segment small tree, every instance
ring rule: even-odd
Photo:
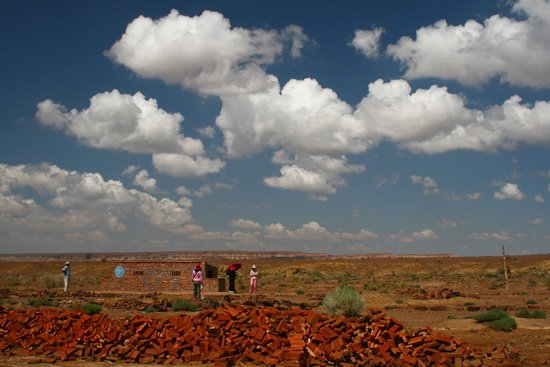
[[[342,285],[332,293],[326,295],[323,301],[323,305],[330,314],[341,314],[350,317],[357,316],[362,313],[364,306],[364,299],[359,295],[357,293],[353,287],[346,285]]]

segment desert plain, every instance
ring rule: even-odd
[[[185,253],[17,255],[0,256],[0,305],[4,311],[41,307],[74,310],[91,303],[99,305],[102,313],[112,318],[126,318],[138,314],[154,315],[160,317],[200,311],[175,311],[168,306],[178,298],[195,302],[203,309],[213,307],[247,305],[260,307],[297,308],[327,313],[322,300],[343,284],[353,287],[364,301],[366,310],[375,310],[398,320],[408,329],[412,330],[428,326],[436,332],[461,339],[469,344],[486,347],[502,346],[507,350],[513,350],[516,366],[550,366],[550,320],[546,318],[527,318],[515,316],[524,309],[545,316],[550,310],[550,255],[466,257],[457,257],[449,255],[417,256],[374,255],[332,256],[321,254],[288,253],[209,252],[205,253]],[[162,261],[168,257],[172,260],[191,261],[205,261],[221,269],[233,262],[240,262],[242,266],[236,281],[238,293],[233,294],[205,288],[205,302],[193,301],[190,291],[160,292],[142,292],[105,290],[104,285],[114,280],[114,267],[122,261],[135,260]],[[5,352],[0,354],[0,367],[28,365],[45,366],[53,365],[90,367],[109,366],[129,366],[138,364],[95,360],[47,361],[34,354],[27,355]],[[511,331],[494,330],[486,323],[478,323],[472,316],[496,308],[505,311],[516,321],[517,327]],[[260,273],[257,294],[248,294],[248,272],[253,263],[258,266]],[[72,275],[70,291],[64,294],[62,276],[60,270],[66,259],[71,259]],[[238,361],[237,366],[261,366]],[[214,366],[207,363],[191,363],[198,366]]]

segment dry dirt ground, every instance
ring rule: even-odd
[[[497,331],[468,317],[495,307],[506,311],[513,317],[520,309],[540,310],[550,315],[550,255],[514,256],[507,259],[509,280],[507,288],[501,257],[372,258],[342,257],[328,258],[235,258],[205,259],[212,265],[223,265],[232,261],[239,261],[244,264],[237,281],[238,294],[232,294],[205,291],[207,298],[213,302],[210,306],[249,303],[260,305],[287,307],[295,306],[326,312],[322,305],[323,298],[342,284],[352,285],[364,299],[366,307],[382,309],[384,313],[394,317],[411,329],[427,326],[446,334],[458,337],[471,344],[485,346],[502,345],[518,349],[520,366],[550,366],[550,319],[528,319],[516,317],[517,329],[510,332]],[[48,300],[53,307],[75,309],[87,303],[96,303],[102,306],[102,311],[112,317],[127,317],[139,312],[150,312],[152,304],[161,309],[177,298],[192,299],[189,293],[138,293],[102,291],[101,284],[112,279],[115,262],[104,258],[103,261],[72,261],[72,289],[67,295],[62,292],[62,280],[59,269],[64,261],[0,261],[0,303],[7,308],[27,308],[35,300]],[[245,274],[253,263],[257,264],[260,274],[258,293],[254,296],[248,294]],[[37,357],[20,357],[0,356],[0,367],[32,364],[48,367],[47,363],[37,363]],[[87,367],[135,365],[85,361],[60,363],[56,365]],[[169,308],[154,314],[162,315],[174,314]]]

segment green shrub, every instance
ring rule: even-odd
[[[360,315],[364,307],[364,301],[362,297],[356,293],[355,289],[349,286],[345,285],[339,287],[332,293],[326,295],[323,301],[323,305],[330,314],[341,314],[350,317]]]
[[[27,305],[33,307],[49,307],[53,306],[53,302],[52,301],[48,299],[42,298],[32,299],[32,298],[27,300]]]
[[[499,309],[492,309],[485,312],[483,312],[472,316],[470,317],[480,323],[485,322],[491,322],[505,317],[508,316],[507,313]]]
[[[516,312],[515,316],[520,318],[537,319],[546,319],[546,312],[542,310],[536,310],[532,311],[532,312],[527,309],[523,309]]]
[[[145,309],[146,314],[147,313],[159,312],[159,310],[153,305],[151,305],[149,306]]]
[[[531,300],[529,300],[526,302],[528,305],[531,304],[535,304],[538,302],[535,300],[529,299]]]
[[[90,315],[97,314],[101,312],[101,306],[97,304],[93,303],[89,303],[82,306],[82,311],[87,314]]]
[[[547,317],[546,312],[542,310],[534,310],[531,315],[533,319],[546,319]]]
[[[196,311],[200,308],[199,307],[198,305],[188,300],[177,298],[172,304],[172,309],[175,311],[183,311],[181,310],[188,311]]]
[[[466,302],[462,305],[465,306],[473,306],[476,304],[473,302]]]
[[[515,320],[511,317],[507,315],[506,316],[493,321],[488,325],[493,329],[500,331],[504,331],[508,332],[513,330],[517,328],[517,324]]]
[[[304,290],[298,289],[300,290],[296,290],[296,294],[301,295],[302,295],[306,292]]]

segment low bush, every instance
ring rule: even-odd
[[[532,318],[535,319],[546,319],[547,317],[546,312],[542,310],[534,310],[531,314]]]
[[[146,314],[147,313],[159,312],[159,310],[153,305],[151,305],[149,306],[145,309]]]
[[[200,308],[199,307],[198,305],[188,300],[177,298],[172,304],[172,309],[175,311],[196,311]]]
[[[343,285],[338,288],[332,293],[325,296],[323,303],[324,308],[331,314],[341,314],[348,317],[357,316],[362,313],[364,306],[364,300],[351,286]]]
[[[531,299],[526,302],[528,305],[531,304],[535,304],[538,302],[535,300]]]
[[[511,331],[517,328],[517,324],[515,320],[506,313],[506,312],[499,309],[491,309],[489,310],[478,314],[471,317],[470,318],[474,319],[478,322],[489,322],[489,327],[496,330],[501,331]]]
[[[542,310],[538,310],[530,311],[527,309],[523,309],[516,312],[515,316],[520,318],[535,319],[546,319],[546,312]]]
[[[480,323],[487,322],[491,322],[505,317],[508,316],[507,313],[499,309],[493,309],[474,315],[470,317]]]
[[[306,292],[304,290],[298,289],[297,291],[296,289],[296,294],[301,295],[302,295]]]
[[[93,303],[89,303],[82,306],[82,311],[87,314],[90,315],[97,314],[101,312],[101,306],[97,304]]]
[[[462,305],[465,306],[473,306],[476,304],[473,302],[466,302]]]
[[[511,317],[507,315],[506,316],[490,322],[489,326],[493,329],[500,331],[510,332],[511,331],[517,328],[517,324],[515,320]]]

